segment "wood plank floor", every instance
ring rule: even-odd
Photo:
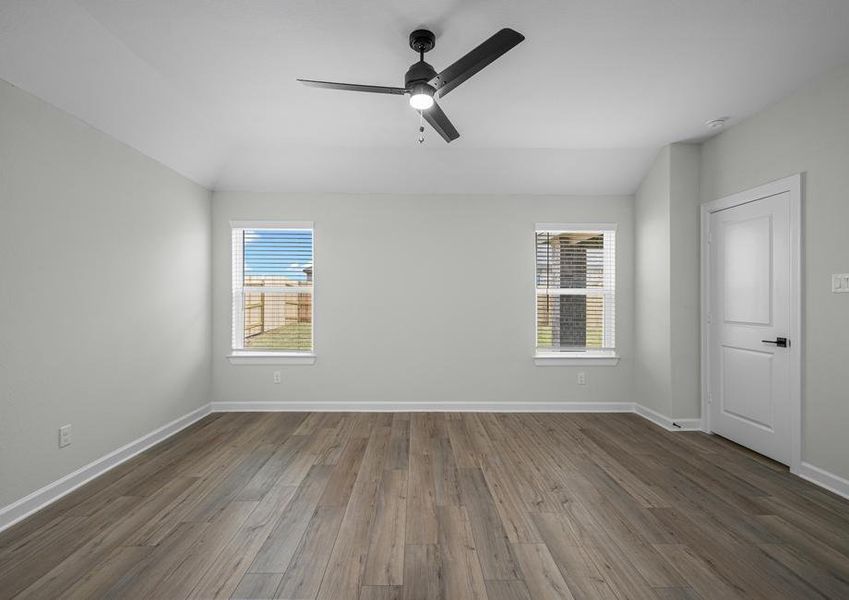
[[[787,469],[723,440],[701,433],[668,433],[634,415],[229,413],[212,415],[80,489],[0,535],[0,598],[267,598],[345,600],[473,599],[477,600],[618,599],[849,598],[849,503],[788,474]]]

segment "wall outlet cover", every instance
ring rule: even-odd
[[[59,439],[58,441],[59,447],[65,447],[71,444],[71,424],[59,427]]]

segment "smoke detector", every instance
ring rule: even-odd
[[[709,120],[705,122],[705,126],[709,129],[714,130],[719,129],[723,127],[728,123],[729,117],[720,117],[720,118]]]

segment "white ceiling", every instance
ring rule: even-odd
[[[669,142],[703,137],[705,120],[727,115],[739,120],[788,93],[813,76],[849,60],[849,0],[837,0],[213,0],[0,0],[0,76],[210,188],[290,191],[532,193],[632,193],[658,148]],[[422,25],[437,32],[437,47],[426,58],[439,71],[504,25],[522,32],[527,40],[445,98],[441,104],[463,136],[448,146],[428,127],[425,145],[415,143],[419,118],[402,97],[347,93],[307,88],[295,83],[295,77],[402,86],[404,72],[416,58],[407,45],[408,32]]]

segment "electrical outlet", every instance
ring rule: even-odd
[[[58,441],[59,447],[65,447],[71,444],[71,425],[69,424],[63,426],[59,428],[59,437]]]
[[[586,376],[585,372],[582,371],[577,373],[577,381],[578,385],[586,385]]]
[[[849,293],[849,274],[832,274],[832,293]]]
[[[278,370],[273,372],[273,380],[274,384],[280,384],[282,379],[282,376],[281,371]]]

